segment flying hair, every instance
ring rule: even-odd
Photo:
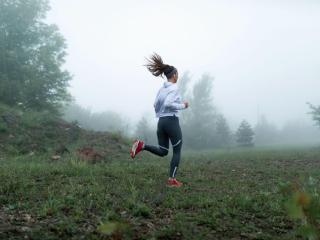
[[[145,65],[150,72],[155,76],[157,77],[159,76],[163,77],[163,74],[165,74],[167,78],[171,75],[169,74],[175,70],[175,68],[174,67],[167,64],[164,64],[162,59],[161,56],[156,53],[155,53],[149,58],[150,59],[146,58],[147,62],[147,64]]]

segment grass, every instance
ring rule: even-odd
[[[179,189],[165,187],[170,158],[157,158],[148,153],[142,153],[133,161],[126,156],[116,160],[90,165],[72,156],[68,156],[58,162],[51,162],[49,155],[36,156],[0,157],[0,239],[300,239],[295,230],[301,221],[289,219],[285,206],[285,200],[281,191],[283,185],[294,182],[306,182],[311,176],[317,183],[320,176],[320,148],[302,148],[288,149],[242,149],[199,152],[185,152],[178,173],[179,179],[186,184]],[[318,190],[320,184],[316,184]]]

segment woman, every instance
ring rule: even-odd
[[[146,65],[147,69],[156,77],[166,75],[167,80],[160,89],[156,97],[154,105],[156,117],[159,118],[157,128],[157,134],[159,146],[153,146],[145,144],[143,141],[139,140],[135,141],[130,152],[131,157],[133,158],[140,152],[144,150],[148,151],[156,155],[163,157],[167,155],[169,151],[169,138],[171,142],[173,150],[173,154],[170,166],[169,177],[167,185],[177,187],[181,187],[182,183],[176,180],[177,169],[179,165],[182,145],[182,136],[181,129],[179,124],[178,111],[189,107],[188,102],[182,102],[177,88],[178,72],[176,68],[170,65],[164,64],[160,56],[156,54],[153,54],[150,59],[147,59],[148,63]]]

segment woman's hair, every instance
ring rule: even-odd
[[[163,77],[163,73],[169,80],[176,72],[177,74],[177,69],[174,67],[167,64],[164,64],[162,59],[158,54],[154,53],[150,58],[151,59],[145,59],[147,60],[147,64],[145,65],[147,68],[153,75],[158,77],[159,76]]]

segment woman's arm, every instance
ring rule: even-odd
[[[179,96],[177,92],[175,91],[171,91],[166,98],[165,103],[164,101],[164,106],[173,110],[180,110],[184,109],[188,107],[188,103],[187,102],[183,103],[184,102],[179,101]]]

